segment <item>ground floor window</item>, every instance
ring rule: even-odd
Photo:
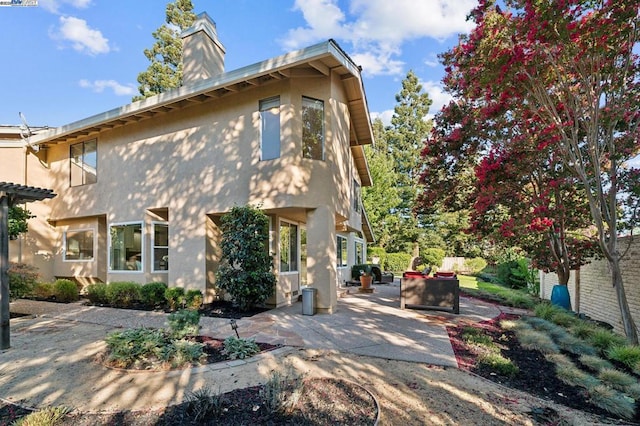
[[[152,253],[153,257],[152,262],[154,271],[167,271],[169,267],[168,248],[168,224],[164,223],[153,223],[153,239],[152,243],[153,249]]]
[[[111,271],[141,271],[143,263],[143,250],[142,223],[128,223],[126,224],[114,224],[110,226],[109,252],[110,256],[109,265]]]
[[[64,233],[64,258],[66,261],[89,260],[93,260],[94,256],[94,231],[91,229],[86,229],[82,230],[69,230]]]
[[[336,249],[337,255],[337,267],[346,267],[348,259],[347,258],[347,238],[341,236],[337,236],[337,245]]]
[[[279,230],[280,240],[279,238],[280,245],[279,249],[280,253],[280,272],[293,272],[298,271],[298,226],[291,223],[282,221],[280,224]]]
[[[360,241],[356,241],[355,244],[355,264],[364,264],[364,243]]]

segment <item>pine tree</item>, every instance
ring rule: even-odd
[[[156,41],[150,49],[145,49],[144,53],[151,63],[146,71],[141,72],[138,77],[140,95],[133,97],[133,101],[145,99],[181,85],[182,81],[182,41],[180,33],[191,26],[195,20],[196,16],[193,12],[193,6],[191,0],[177,0],[166,5],[166,22],[152,34]]]

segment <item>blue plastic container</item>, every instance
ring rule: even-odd
[[[571,311],[570,294],[568,288],[568,286],[564,285],[554,285],[551,295],[551,303],[556,306],[564,308]]]

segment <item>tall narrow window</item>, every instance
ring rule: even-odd
[[[115,224],[110,226],[110,260],[109,265],[111,271],[141,271],[144,260],[143,258],[142,233],[142,223],[133,223],[131,224]]]
[[[64,239],[64,261],[93,260],[94,256],[94,231],[90,229],[85,230],[69,230],[65,232]]]
[[[97,140],[93,140],[70,145],[70,186],[76,186],[90,184],[97,182]]]
[[[303,157],[311,159],[324,160],[324,105],[323,101],[305,97],[302,97],[302,118],[303,130],[302,134],[303,152]]]
[[[297,225],[286,222],[281,222],[279,227],[280,239],[280,272],[291,272],[298,271],[298,229]]]
[[[280,98],[279,96],[259,101],[261,124],[261,160],[265,160],[274,159],[280,157]]]
[[[356,241],[355,244],[355,264],[363,264],[364,262],[364,245],[361,241]]]
[[[347,266],[347,238],[341,236],[337,236],[337,267],[343,267]]]
[[[168,225],[165,223],[153,223],[153,229],[153,258],[152,262],[153,266],[153,271],[168,271],[169,267],[168,248]]]

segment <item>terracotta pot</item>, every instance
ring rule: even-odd
[[[370,288],[373,280],[373,276],[369,276],[361,275],[360,278],[360,280],[362,288],[366,289]]]

